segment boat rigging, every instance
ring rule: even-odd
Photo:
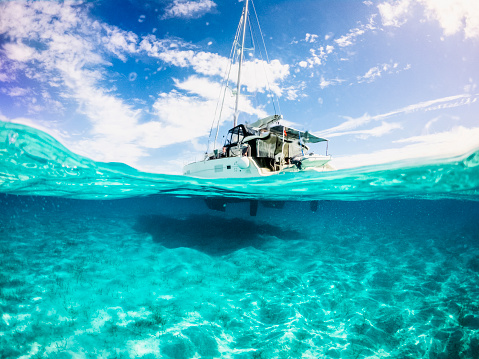
[[[271,93],[275,114],[258,120],[250,124],[246,123],[240,123],[239,116],[241,112],[240,104],[243,70],[245,59],[245,40],[249,18],[249,6],[251,2],[264,48],[267,62],[269,63],[263,36],[252,0],[245,0],[241,18],[237,29],[230,56],[230,60],[223,81],[222,94],[219,99],[213,122],[217,124],[214,142],[212,151],[209,150],[209,144],[203,160],[187,164],[184,168],[183,174],[188,176],[204,178],[242,178],[268,176],[288,172],[325,171],[335,170],[330,164],[331,156],[327,154],[327,144],[325,156],[311,152],[309,145],[321,142],[329,143],[327,139],[318,137],[308,132],[294,129],[281,123],[282,116],[276,113],[276,107],[274,103],[274,95],[270,88],[267,74],[266,78],[267,86]],[[223,147],[217,148],[217,143],[219,128],[225,103],[226,91],[229,84],[232,67],[235,62],[235,55],[238,67],[237,74],[233,120],[233,127],[228,131]],[[252,30],[250,26],[251,36],[253,40]],[[213,124],[210,137],[213,131]]]

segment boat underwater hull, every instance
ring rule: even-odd
[[[265,168],[260,168],[256,162],[252,157],[228,157],[194,162],[184,166],[183,174],[187,176],[210,179],[233,178],[244,178],[270,176],[277,174],[295,172],[315,171],[319,172],[335,170],[330,164],[331,156],[316,155],[306,155],[298,158],[291,164],[284,165],[281,170],[275,171]]]
[[[285,205],[285,201],[271,201],[253,200],[233,198],[224,198],[208,197],[204,199],[206,205],[209,209],[222,212],[226,212],[227,205],[233,203],[240,203],[249,202],[250,210],[250,216],[256,216],[258,211],[259,204],[267,208],[283,209]],[[314,200],[309,202],[310,204],[310,208],[312,212],[317,212],[320,202],[327,202],[323,201]]]

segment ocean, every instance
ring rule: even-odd
[[[27,126],[0,122],[0,358],[420,358],[479,358],[479,150],[448,159],[428,159],[320,173],[294,174],[247,180],[203,180],[179,176],[142,173],[121,163],[99,163],[74,154],[47,134]],[[250,216],[250,202],[258,203],[257,216]],[[206,202],[220,203],[222,211],[211,210]]]

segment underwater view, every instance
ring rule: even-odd
[[[479,150],[458,158],[394,164],[311,174],[281,175],[257,179],[202,180],[188,177],[142,173],[120,163],[100,163],[75,155],[45,133],[23,125],[3,123],[0,132],[0,358],[442,358],[479,358]],[[214,200],[224,203],[220,211],[209,210],[207,203]],[[259,203],[256,217],[249,214],[251,201]]]
[[[0,1],[0,359],[155,359],[383,359],[479,359],[479,0],[365,0],[361,1],[197,0],[8,0]]]

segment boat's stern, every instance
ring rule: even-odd
[[[242,178],[262,176],[258,167],[251,157],[242,156],[244,157],[226,157],[214,159],[209,159],[188,164],[183,167],[183,175],[194,177],[215,179],[216,178]]]

